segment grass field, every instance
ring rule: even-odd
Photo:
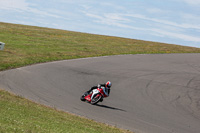
[[[12,24],[4,23],[0,23],[0,42],[6,43],[3,51],[0,51],[0,71],[19,67],[37,63],[69,59],[98,56],[126,54],[145,54],[168,53],[200,53],[200,49],[196,48],[167,44],[152,42],[137,40],[116,37],[97,35],[88,34],[68,31],[45,28]],[[129,131],[122,130],[86,119],[47,107],[35,103],[18,96],[13,95],[7,92],[0,90],[0,133],[11,132],[32,132],[30,133],[47,132],[67,132],[72,133],[95,132],[99,133],[106,132],[127,132]]]
[[[196,48],[174,45],[152,42],[115,37],[89,34],[68,31],[52,29],[38,27],[19,25],[3,23],[0,23],[0,41],[6,43],[4,51],[0,51],[0,70],[10,69],[36,63],[47,62],[57,60],[61,60],[79,58],[88,57],[109,55],[130,54],[144,54],[167,53],[200,53],[200,49]]]
[[[91,120],[70,114],[60,111],[41,105],[35,103],[25,99],[18,96],[16,96],[4,91],[0,91],[0,133],[24,133],[22,132],[29,133],[95,133],[128,133],[128,131],[119,129],[100,123],[95,122]]]

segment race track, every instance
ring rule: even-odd
[[[0,88],[16,93],[16,94],[43,104],[58,108],[59,109],[86,117],[98,121],[114,125],[120,128],[128,129],[137,133],[200,133],[200,54],[157,54],[153,55],[127,55],[103,57],[68,60],[34,65],[6,71],[0,72]],[[113,84],[111,90],[110,97],[103,99],[105,100],[96,107],[85,102],[80,102],[80,96],[91,87],[100,83],[105,83],[109,79]]]

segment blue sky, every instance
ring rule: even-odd
[[[152,0],[154,1],[146,0],[45,0],[0,0],[0,22],[5,22],[21,24],[38,26],[82,32],[122,37],[136,39],[152,41],[169,43],[182,45],[196,47],[200,47],[200,0]]]

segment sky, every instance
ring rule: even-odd
[[[146,0],[0,0],[0,22],[4,22],[37,26],[73,31],[96,34],[114,36],[143,40],[175,44],[200,48],[200,0],[152,0],[154,1]]]

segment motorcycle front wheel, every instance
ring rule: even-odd
[[[91,99],[91,104],[94,105],[98,103],[98,101],[99,103],[102,98],[102,96],[98,94],[94,95],[94,97],[95,98]]]

